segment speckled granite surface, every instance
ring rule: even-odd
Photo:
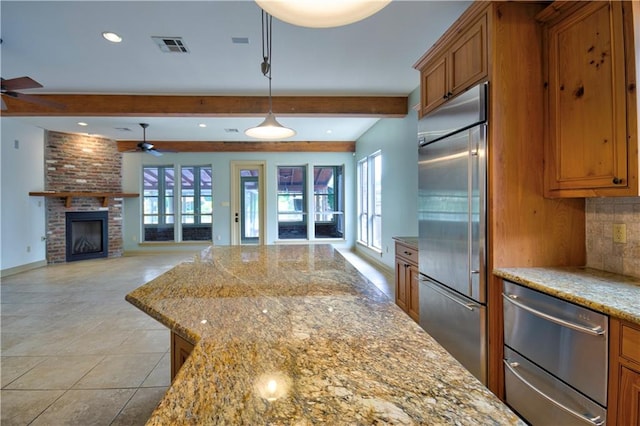
[[[192,262],[182,264],[127,295],[126,299],[192,342],[196,347],[149,421],[149,425],[204,424],[261,425],[371,424],[488,425],[523,424],[513,413],[449,355],[425,332],[329,245],[304,246],[255,246],[211,247]]]
[[[419,242],[418,237],[404,237],[396,236],[398,237],[393,237],[394,240],[398,241],[415,248],[417,251],[419,246]]]
[[[583,267],[563,268],[541,268],[502,268],[494,270],[495,275],[554,296],[564,299],[606,314],[640,324],[640,280],[635,278]]]

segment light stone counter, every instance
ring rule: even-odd
[[[494,274],[503,278],[594,310],[599,312],[635,323],[640,325],[640,279],[583,267],[566,267],[560,268],[538,267],[536,268],[501,268],[494,270]]]
[[[469,425],[499,425],[524,424],[504,405],[412,320],[329,245],[210,247],[192,262],[183,263],[127,295],[127,300],[197,346],[149,420],[148,425],[215,424],[244,425],[368,425],[372,424]]]

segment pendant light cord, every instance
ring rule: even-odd
[[[272,113],[271,69],[272,41],[272,16],[262,10],[262,51],[263,61],[261,65],[262,74],[269,80],[269,112]]]

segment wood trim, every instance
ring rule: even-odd
[[[268,98],[252,96],[214,96],[130,95],[77,94],[73,95],[56,94],[29,96],[64,105],[64,108],[53,108],[12,98],[8,96],[2,97],[8,107],[1,114],[8,117],[23,116],[118,116],[207,117],[247,117],[264,115],[269,109]],[[408,114],[408,96],[283,96],[273,98],[273,111],[279,116],[326,116],[403,118]]]
[[[474,1],[449,28],[433,46],[423,55],[416,62],[413,66],[416,69],[421,69],[427,64],[436,53],[442,50],[463,32],[466,31],[481,14],[486,9],[490,7],[490,3],[483,1]]]
[[[608,385],[607,418],[607,423],[611,425],[617,425],[618,409],[618,396],[620,369],[620,364],[619,360],[620,352],[620,336],[621,322],[616,318],[610,316],[609,323],[609,360]]]
[[[269,142],[242,141],[234,142],[230,141],[226,142],[202,141],[150,141],[158,151],[181,152],[355,152],[355,142],[351,141],[334,141],[330,142],[314,141],[297,141],[287,142],[283,141]],[[119,152],[132,152],[143,153],[136,148],[139,141],[117,141],[117,148]]]
[[[52,198],[65,198],[65,207],[67,208],[71,207],[73,198],[80,198],[82,197],[91,198],[95,197],[101,199],[102,207],[108,207],[109,198],[124,198],[139,197],[138,193],[107,192],[55,192],[41,191],[43,192],[34,191],[29,193],[30,196],[42,196]]]

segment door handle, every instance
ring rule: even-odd
[[[600,416],[586,416],[564,405],[547,395],[532,384],[516,371],[516,368],[521,365],[517,362],[511,362],[507,359],[503,359],[504,364],[513,375],[519,380],[539,395],[559,408],[584,421],[585,420],[596,426],[602,426],[604,423]]]
[[[600,336],[605,334],[605,331],[599,326],[591,327],[587,327],[568,321],[556,317],[542,312],[516,300],[517,296],[512,294],[508,295],[503,292],[503,298],[507,301],[522,309],[527,311],[532,314],[565,327],[596,336]]]
[[[424,278],[420,278],[419,280],[426,283],[431,284],[431,288],[443,296],[467,309],[467,310],[474,311],[476,305],[472,303],[467,303],[447,293],[443,290],[439,289],[431,280]]]

